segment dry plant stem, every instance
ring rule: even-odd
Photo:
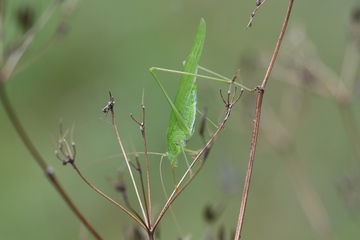
[[[16,67],[14,69],[11,74],[11,77],[13,77],[20,73],[25,69],[42,57],[42,56],[58,42],[58,39],[57,39],[53,37],[49,39],[40,46],[39,45],[39,49],[37,49],[31,52],[31,56],[30,58],[26,58],[26,57],[21,59],[21,62],[17,63]]]
[[[145,155],[146,167],[146,173],[147,181],[148,199],[149,204],[148,211],[148,225],[151,226],[152,224],[151,220],[152,212],[152,205],[151,192],[150,177],[149,162],[148,158],[148,154]],[[147,145],[146,141],[145,130],[144,132],[144,151],[147,152]],[[145,124],[144,125],[145,127]]]
[[[272,57],[268,68],[261,86],[258,87],[258,92],[255,113],[254,119],[253,132],[251,141],[251,145],[246,175],[243,192],[239,214],[239,216],[235,234],[234,240],[240,239],[242,229],[244,220],[246,207],[250,185],[256,148],[259,129],[261,111],[264,92],[267,83],[274,65],[277,56],[286,30],[292,8],[294,0],[290,0],[286,14],[280,34]]]
[[[19,136],[30,153],[41,168],[47,175],[49,180],[53,185],[63,199],[71,210],[88,230],[95,238],[99,240],[103,239],[96,231],[81,213],[69,197],[62,187],[58,180],[57,180],[51,167],[48,167],[43,159],[27,135],[14,111],[6,94],[4,83],[0,79],[0,98],[6,112],[9,117],[12,124]]]
[[[180,224],[173,209],[170,204],[169,210],[171,214],[173,220],[178,233],[180,236],[184,236],[184,233]],[[169,197],[166,191],[165,182],[163,178],[162,171],[162,163],[164,156],[162,156],[159,166],[160,180],[162,188],[165,198],[165,199],[169,199]]]
[[[266,1],[267,0],[263,0],[260,4],[261,5],[258,5],[252,13],[251,13],[249,22],[246,27],[246,29],[247,29],[252,26],[252,23],[257,11],[261,6],[262,8],[262,6]]]
[[[145,194],[144,195],[145,206],[147,211],[147,216],[148,226],[152,225],[151,221],[152,211],[151,191],[150,179],[150,175],[149,164],[148,154],[145,154],[146,169],[147,187],[147,198],[149,203],[147,204]],[[142,122],[137,121],[131,114],[131,118],[140,126],[140,130],[142,135],[143,141],[144,146],[143,147],[145,153],[147,153],[148,152],[147,147],[146,135],[145,126],[145,113],[144,96],[144,92],[143,92],[141,108],[142,108]]]
[[[121,205],[112,199],[102,192],[97,188],[93,185],[85,178],[77,167],[75,163],[71,163],[71,164],[76,171],[86,184],[90,185],[89,186],[103,197],[121,209],[125,212],[132,218],[142,227],[145,229],[146,229],[146,225],[141,218],[137,219],[134,215]]]
[[[149,226],[151,226],[150,217],[152,215],[149,215],[149,209],[148,205],[145,191],[145,187],[144,183],[143,176],[139,160],[138,161],[138,157],[136,157],[137,167],[137,171],[138,169],[141,184],[141,188],[144,200],[144,203],[146,211],[147,221],[149,224]]]
[[[53,0],[53,4],[63,4],[63,12],[65,7],[68,10],[67,11],[64,16],[62,16],[55,31],[54,35],[45,42],[44,42],[36,49],[32,51],[30,58],[21,59],[21,63],[17,64],[14,70],[11,75],[12,76],[16,75],[17,73],[21,72],[30,65],[36,61],[48,50],[60,40],[63,38],[66,33],[62,28],[66,27],[66,22],[70,21],[71,16],[75,10],[77,4],[79,4],[80,0]],[[40,30],[41,27],[45,24],[44,20],[48,20],[50,18],[44,19],[46,18],[40,18],[44,23],[39,25],[38,29],[34,30],[35,32]],[[72,7],[67,7],[65,6],[67,5],[69,6],[69,2],[72,2]],[[46,16],[49,16],[49,14],[42,14]],[[49,5],[48,9],[52,10]],[[54,14],[53,10],[50,15]]]
[[[136,183],[134,179],[134,178],[131,167],[129,163],[129,159],[128,159],[124,148],[117,128],[114,112],[112,107],[111,109],[112,122],[115,132],[118,142],[119,145],[123,155],[129,172],[133,185],[138,201],[143,215],[143,219],[147,219],[146,213],[145,213],[143,205],[140,197],[139,194]],[[150,223],[146,222],[145,227],[143,224],[139,224],[144,228],[147,229]]]
[[[60,3],[60,1],[52,1],[47,8],[42,14],[38,20],[37,20],[33,26],[24,36],[23,42],[21,46],[13,52],[11,54],[5,63],[1,70],[2,77],[3,77],[2,81],[7,81],[10,76],[13,72],[18,63],[25,52],[31,44],[36,34],[41,28],[45,26],[45,25],[54,13]]]
[[[129,212],[126,208],[119,204],[102,192],[87,180],[76,165],[75,163],[76,149],[75,144],[76,143],[72,142],[72,152],[69,144],[65,138],[66,134],[67,136],[68,131],[66,131],[63,135],[62,129],[62,125],[60,122],[60,132],[59,147],[59,151],[56,151],[55,153],[57,157],[62,163],[64,165],[71,164],[76,171],[86,184],[103,197],[121,209],[125,212],[137,222],[144,227],[146,226],[146,225],[142,219],[130,205],[125,196],[124,199],[126,205],[130,210]],[[132,215],[130,211],[134,212],[134,213],[138,218],[138,219],[134,216]],[[64,158],[60,157],[60,153],[62,154]],[[108,102],[112,104],[114,103],[112,102]],[[111,92],[110,95],[111,97]],[[112,105],[111,108],[112,110]]]
[[[146,168],[147,186],[148,204],[147,210],[148,214],[147,213],[148,221],[148,226],[151,226],[152,224],[151,220],[152,212],[152,206],[151,193],[150,176],[149,163],[148,154],[145,155]],[[143,124],[144,128],[143,132],[144,146],[144,151],[147,152],[147,146],[145,130],[145,109],[144,112],[144,119]],[[144,199],[146,204],[146,198],[144,194]]]
[[[222,122],[219,126],[214,134],[206,144],[199,152],[194,159],[178,183],[168,199],[153,226],[154,231],[155,230],[163,216],[175,200],[181,193],[192,181],[200,171],[204,164],[203,160],[198,169],[190,176],[189,180],[184,183],[185,179],[189,174],[192,170],[193,166],[197,163],[202,155],[209,149],[216,139],[219,134],[223,129],[230,115],[232,108],[237,102],[240,98],[242,94],[243,89],[239,96],[235,100],[235,95],[233,95],[232,102],[229,101],[230,91],[229,89],[228,95],[227,110],[224,118]]]
[[[120,192],[123,200],[127,208],[136,215],[139,219],[141,218],[133,208],[132,208],[127,196],[126,191],[124,180],[122,179],[123,177],[121,176],[121,181],[120,179],[118,183],[116,183],[111,180],[110,181],[116,190]]]

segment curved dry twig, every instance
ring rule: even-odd
[[[47,165],[42,157],[26,133],[17,116],[8,98],[5,90],[5,86],[4,82],[0,81],[0,99],[9,118],[14,128],[17,132],[20,138],[32,156],[39,165],[41,169],[45,172],[49,180],[66,203],[71,210],[84,225],[95,238],[95,239],[99,240],[104,239],[100,235],[92,226],[86,219],[84,216],[75,205],[63,188],[60,183],[55,176],[53,168]]]

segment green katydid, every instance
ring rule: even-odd
[[[190,53],[186,59],[184,64],[183,71],[179,71],[153,67],[150,68],[150,72],[156,80],[172,109],[166,135],[167,137],[167,151],[165,155],[171,162],[171,166],[172,168],[177,165],[177,158],[186,146],[188,140],[193,134],[197,108],[196,76],[222,82],[231,83],[232,81],[220,75],[198,66],[199,61],[203,47],[205,38],[206,27],[204,19],[201,19]],[[170,99],[158,78],[154,72],[156,70],[182,74],[180,82],[174,102]],[[222,79],[199,75],[197,74],[198,67],[213,74]],[[250,89],[243,87],[248,90]]]
[[[187,140],[191,137],[194,131],[194,126],[197,108],[196,107],[197,99],[196,86],[195,81],[197,76],[191,75],[182,75],[177,93],[173,103],[154,72],[154,67],[149,70],[159,85],[172,109],[166,135],[167,135],[167,143],[168,147],[166,155],[171,162],[172,167],[177,165],[177,158],[184,148],[185,148]],[[192,49],[185,62],[183,71],[185,72],[197,74],[198,64],[204,44],[205,34],[206,28],[204,19],[201,19],[197,34],[193,43]]]

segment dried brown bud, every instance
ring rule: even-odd
[[[34,14],[35,16],[33,9],[28,6],[29,5],[26,5],[19,7],[17,10],[16,16],[18,23],[21,28],[22,32],[26,32],[33,26],[34,22]]]

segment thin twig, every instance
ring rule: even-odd
[[[147,229],[146,224],[141,218],[137,218],[130,212],[124,207],[105,194],[88,181],[82,174],[76,165],[74,163],[72,164],[71,164],[79,175],[84,181],[87,184],[94,190],[98,193],[103,197],[121,209],[125,212],[133,219],[142,227],[145,229]],[[139,214],[134,213],[137,215]],[[139,215],[138,217],[140,217]]]
[[[150,177],[149,160],[148,155],[146,134],[145,127],[145,113],[144,96],[144,92],[143,90],[141,107],[142,111],[142,121],[140,122],[134,118],[132,114],[130,115],[133,120],[139,125],[143,140],[143,147],[145,155],[146,168],[147,188],[147,192],[148,206],[146,200],[146,196],[144,195],[145,206],[147,211],[147,216],[148,224],[149,228],[151,225],[152,207],[151,192]]]
[[[261,3],[261,0],[257,0],[256,3],[257,3],[257,7],[255,9],[250,15],[250,19],[246,27],[246,29],[250,28],[252,25],[253,19],[255,16],[258,9],[262,7],[262,6],[266,1],[267,0],[263,0]]]
[[[133,184],[134,188],[142,214],[143,214],[143,218],[147,220],[147,218],[141,199],[139,195],[139,192],[135,181],[134,178],[131,167],[129,163],[129,159],[128,159],[124,148],[119,134],[115,119],[115,116],[113,107],[110,108],[111,112],[112,122],[114,128],[118,143],[120,147],[121,151],[123,155]],[[146,227],[150,225],[149,224],[146,220],[146,226],[141,226],[144,227],[146,229],[148,228]],[[110,100],[113,99],[110,92]]]
[[[123,173],[122,169],[119,169],[118,172],[118,182],[115,182],[110,179],[109,180],[110,182],[116,190],[120,192],[120,194],[127,208],[133,213],[140,219],[141,219],[141,217],[137,212],[131,205],[129,200],[127,196],[126,190],[127,190],[125,182],[123,177]]]
[[[14,111],[8,98],[6,94],[5,86],[4,82],[0,80],[0,98],[5,110],[20,138],[32,156],[39,165],[41,169],[45,172],[48,177],[49,181],[52,183],[56,190],[60,195],[71,210],[95,238],[99,240],[103,239],[91,225],[82,214],[72,201],[59,182],[55,177],[53,169],[47,165],[39,153],[26,133]]]
[[[255,155],[256,148],[259,129],[261,111],[264,92],[267,83],[275,62],[277,56],[287,27],[288,23],[294,0],[290,0],[286,14],[280,34],[272,57],[268,68],[261,86],[258,87],[258,92],[255,113],[254,119],[253,132],[251,141],[251,145],[246,175],[243,192],[239,214],[239,216],[235,234],[234,240],[240,239],[242,230],[243,224],[250,185]]]
[[[136,170],[138,171],[140,179],[142,193],[144,200],[144,204],[145,206],[148,225],[151,226],[150,219],[151,219],[151,215],[149,213],[149,207],[147,201],[147,197],[145,191],[145,186],[142,171],[140,163],[138,157],[138,155],[135,156],[135,157],[137,165]]]
[[[202,155],[207,153],[219,134],[223,129],[230,115],[232,108],[238,101],[243,93],[243,89],[238,97],[235,96],[235,92],[230,101],[230,93],[231,85],[228,92],[227,102],[224,100],[223,95],[222,97],[227,109],[224,118],[222,122],[219,126],[214,134],[202,149],[198,153],[195,157],[193,161],[185,172],[168,199],[160,213],[153,226],[154,231],[155,230],[163,216],[171,205],[180,194],[192,181],[200,171],[203,165],[204,165],[204,161],[201,161],[199,168],[190,176],[189,180],[184,183],[186,176],[191,172],[193,167],[199,160]]]
[[[58,150],[54,151],[57,157],[62,163],[64,165],[70,164],[76,171],[86,184],[103,197],[121,209],[137,222],[145,229],[146,229],[146,225],[139,215],[132,209],[134,208],[129,207],[129,211],[124,207],[112,199],[97,188],[87,180],[75,163],[76,153],[75,141],[74,143],[73,140],[71,144],[72,146],[72,150],[67,140],[65,138],[67,131],[63,135],[62,128],[62,124],[60,121],[60,130],[59,145]],[[135,212],[135,214],[138,218],[135,217],[130,211]],[[113,104],[110,105],[113,106]],[[59,155],[62,154],[62,156]],[[111,93],[110,96],[111,98]]]
[[[47,8],[29,31],[24,35],[24,37],[22,45],[13,52],[11,54],[6,61],[4,65],[1,70],[2,78],[0,81],[7,81],[11,75],[25,52],[34,40],[35,36],[46,24],[54,13],[60,3],[60,1],[52,1]]]

